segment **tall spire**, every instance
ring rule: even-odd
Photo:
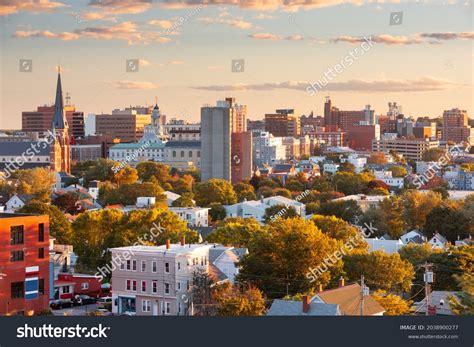
[[[60,70],[60,66],[58,66],[58,75],[56,92],[55,103],[54,115],[52,124],[52,128],[55,129],[65,129],[67,125],[67,123],[64,112],[64,107],[62,89]]]

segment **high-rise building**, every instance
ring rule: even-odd
[[[406,158],[416,160],[421,160],[423,156],[423,153],[429,149],[439,147],[439,141],[435,141],[427,139],[422,140],[420,139],[403,139],[392,137],[391,139],[389,136],[385,136],[378,140],[374,139],[372,145],[372,151],[377,152],[387,152],[394,151]]]
[[[252,154],[252,132],[234,132],[231,136],[231,155],[232,159],[231,168],[231,180],[233,184],[235,184],[247,178],[251,179],[252,173],[252,165],[253,161]]]
[[[300,119],[301,127],[301,134],[303,135],[310,134],[320,128],[324,126],[324,118],[320,116],[314,116],[312,111],[311,114],[307,116],[306,115],[302,115]]]
[[[366,105],[366,109],[359,111],[346,111],[340,110],[336,107],[332,106],[331,99],[327,96],[324,109],[324,118],[325,126],[336,126],[342,130],[347,131],[349,127],[360,124],[361,121],[367,121],[371,124],[375,124],[375,119],[374,110],[370,110],[370,105]]]
[[[123,110],[113,110],[111,114],[96,114],[96,134],[106,136],[112,139],[120,139],[121,142],[136,142],[143,137],[145,130],[145,126],[151,123],[151,112],[150,108],[137,107],[133,108],[127,108]],[[148,113],[139,113],[141,112],[150,112]]]
[[[286,148],[283,144],[283,137],[274,137],[271,133],[267,132],[263,132],[253,137],[253,164],[256,166],[261,166],[264,164],[272,164],[286,159]]]
[[[443,116],[443,141],[452,141],[457,143],[470,140],[472,144],[474,141],[474,133],[473,128],[469,127],[467,111],[456,108],[444,111]]]
[[[36,111],[26,111],[22,112],[22,131],[27,132],[37,132],[43,135],[50,129],[55,111],[55,105],[50,106],[38,106]],[[64,111],[69,127],[69,136],[77,139],[85,137],[85,121],[83,112],[77,111],[76,110],[75,106],[69,105],[64,105]]]
[[[235,109],[229,105],[228,101],[218,101],[216,106],[207,105],[201,108],[201,177],[202,181],[206,181],[212,178],[219,178],[231,181],[231,145],[232,121],[235,117],[234,113]]]
[[[0,315],[28,315],[37,314],[49,308],[49,290],[50,286],[49,263],[49,220],[48,216],[21,215],[9,213],[0,213],[0,243],[2,247],[0,254]]]
[[[270,132],[273,136],[278,137],[284,137],[289,136],[296,137],[300,135],[301,129],[300,117],[296,113],[294,109],[277,109],[275,113],[269,114],[265,114],[265,131]]]
[[[351,126],[348,131],[348,146],[354,150],[371,151],[372,149],[372,140],[380,140],[380,124],[360,124]]]

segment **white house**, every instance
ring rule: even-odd
[[[20,209],[26,205],[32,198],[31,196],[25,195],[20,195],[14,194],[6,203],[6,211],[9,212],[14,212]]]
[[[208,227],[208,212],[211,208],[191,207],[170,207],[169,210],[178,215],[182,219],[187,222],[188,226]]]
[[[435,233],[432,238],[427,242],[432,245],[433,248],[444,249],[448,244],[448,243],[447,239],[438,233]]]
[[[166,197],[167,206],[172,206],[172,203],[176,200],[182,196],[173,192],[167,191],[166,191],[163,193],[167,196]]]
[[[404,185],[404,178],[402,177],[393,177],[391,171],[374,171],[374,176],[375,174],[376,179],[383,181],[386,184],[391,188],[395,188],[402,189]]]
[[[154,197],[137,197],[136,206],[139,208],[148,208],[152,206],[156,203],[156,198]]]
[[[287,208],[292,207],[295,209],[297,214],[303,217],[305,216],[305,206],[303,203],[281,196],[272,196],[274,197],[263,198],[260,200],[244,201],[233,205],[229,205],[225,206],[227,215],[229,217],[254,218],[261,223],[263,223],[263,218],[265,214],[266,209],[272,206],[279,205],[283,205]],[[281,212],[284,213],[284,210]]]
[[[215,266],[216,269],[214,269],[215,273],[215,277],[222,281],[229,280],[233,284],[235,281],[235,279],[239,272],[239,268],[235,265],[239,262],[241,256],[248,253],[248,250],[245,248],[241,248],[237,249],[232,247],[226,247],[222,245],[215,245],[209,249],[209,260],[211,265]]]
[[[338,170],[340,166],[339,164],[333,163],[324,163],[323,166],[323,171],[324,173],[328,173],[335,174]]]
[[[416,229],[406,233],[400,237],[400,240],[406,245],[410,243],[413,243],[420,244],[428,241],[426,237],[423,233]]]
[[[343,163],[347,162],[355,166],[355,171],[357,174],[363,171],[364,168],[367,163],[367,159],[366,157],[362,157],[356,154],[351,154],[346,158],[342,157],[341,159],[341,163]]]
[[[357,205],[361,208],[363,212],[367,211],[370,208],[376,208],[380,202],[386,198],[388,197],[385,195],[372,195],[356,194],[354,195],[350,195],[335,199],[332,201],[347,201],[351,200],[356,201]]]
[[[382,251],[389,254],[397,253],[404,245],[404,243],[400,240],[387,240],[376,238],[367,238],[364,240],[368,243],[370,252],[381,250]]]

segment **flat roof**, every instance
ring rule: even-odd
[[[184,254],[196,251],[197,250],[213,247],[213,244],[186,244],[182,247],[179,243],[177,244],[171,244],[170,249],[166,249],[166,245],[156,246],[145,246],[141,245],[124,247],[112,248],[112,250],[123,251],[128,251],[134,253],[149,253],[147,254],[157,253],[162,254],[160,253],[179,254]]]
[[[0,213],[0,218],[7,218],[24,217],[30,217],[35,216],[37,217],[42,216],[46,216],[44,215],[36,214],[32,214],[14,213]]]

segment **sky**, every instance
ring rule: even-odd
[[[326,96],[330,96],[334,105],[343,110],[360,110],[369,103],[377,114],[386,114],[388,101],[400,103],[406,116],[439,117],[445,109],[458,108],[467,110],[471,118],[473,110],[473,1],[326,0],[116,0],[0,0],[0,128],[21,128],[21,111],[33,111],[37,106],[54,103],[57,66],[61,66],[63,91],[70,94],[72,104],[85,113],[110,113],[113,109],[136,105],[153,105],[156,96],[161,110],[167,117],[199,122],[201,106],[234,96],[238,103],[247,105],[249,119],[259,119],[279,108],[294,108],[298,113],[322,115]],[[312,81],[314,88],[307,88]],[[127,72],[127,60],[131,61]]]

